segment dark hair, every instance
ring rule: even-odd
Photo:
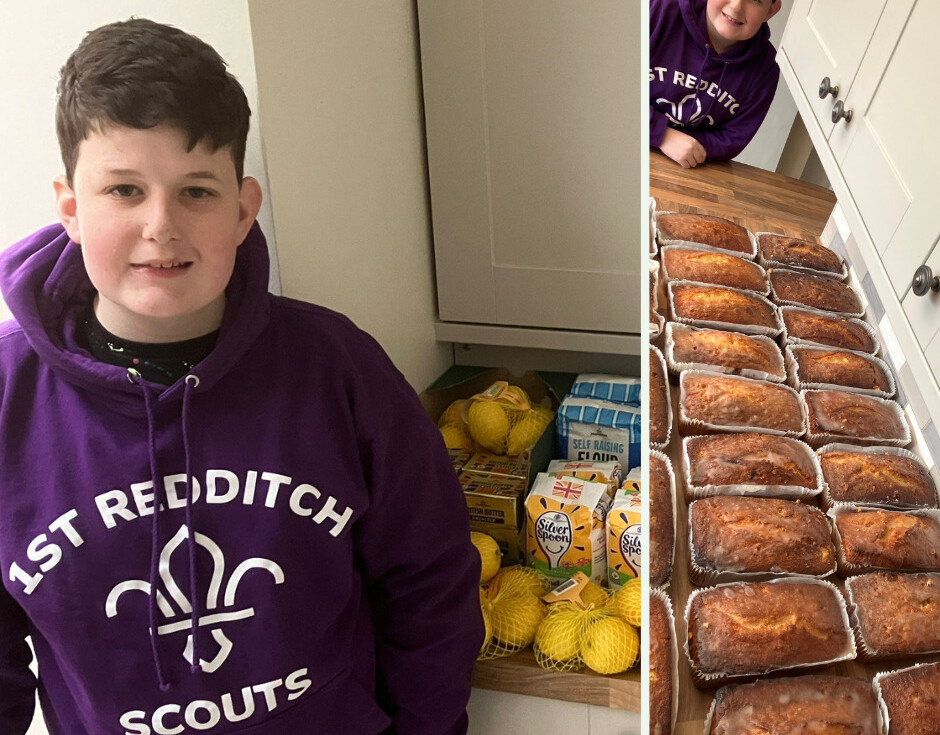
[[[146,129],[165,123],[180,127],[188,136],[188,151],[203,141],[214,151],[225,146],[230,147],[238,181],[242,180],[250,111],[244,91],[239,83],[226,69],[226,63],[213,48],[201,40],[176,28],[139,17],[103,26],[89,32],[62,67],[57,91],[56,130],[68,180],[71,186],[81,142],[94,132],[102,132],[112,125]]]

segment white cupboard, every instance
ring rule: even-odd
[[[586,332],[597,335],[585,343],[603,351],[623,351],[624,340],[609,340],[610,336],[640,333],[639,263],[642,221],[641,194],[639,76],[628,71],[641,69],[639,25],[635,5],[616,0],[571,3],[567,0],[484,0],[464,3],[418,0],[422,73],[439,318],[438,336],[452,334],[454,325],[472,323],[483,340],[499,334],[499,327],[540,329],[538,343],[555,348],[564,332],[572,349],[583,349]]]
[[[940,410],[940,392],[936,386],[940,370],[940,294],[930,291],[918,297],[910,286],[916,270],[924,263],[940,274],[940,253],[936,247],[940,236],[940,148],[936,144],[935,121],[940,113],[935,72],[940,66],[940,50],[935,37],[940,20],[940,6],[928,0],[856,0],[796,0],[777,58],[867,266],[873,287],[893,325],[899,344],[934,411]],[[840,90],[820,100],[818,87],[825,76]]]

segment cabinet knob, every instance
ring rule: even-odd
[[[839,91],[838,85],[832,86],[828,76],[821,81],[818,92],[820,99],[825,99],[826,95],[832,94],[834,100],[837,98]]]
[[[923,296],[930,290],[936,292],[940,292],[940,276],[934,276],[930,267],[926,265],[921,265],[915,272],[912,282],[912,289],[915,295],[919,296]]]
[[[851,120],[854,112],[850,109],[845,109],[842,100],[835,101],[832,111],[831,118],[833,123],[838,123],[843,117],[848,124]]]

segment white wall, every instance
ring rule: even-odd
[[[434,341],[433,325],[436,315],[415,4],[413,0],[249,0],[266,155],[270,175],[284,294],[324,305],[344,313],[377,338],[415,388],[421,390],[452,363],[452,349]]]
[[[246,0],[202,0],[196,4],[187,0],[83,0],[79,3],[60,0],[31,0],[30,2],[3,2],[3,17],[0,26],[0,160],[0,251],[37,229],[54,221],[52,178],[64,172],[54,131],[55,90],[60,68],[87,31],[114,20],[124,20],[134,15],[173,24],[204,39],[219,51],[245,89],[253,111],[257,113],[257,87]],[[258,217],[273,249],[274,232],[257,114],[253,115],[244,171],[260,180],[268,201]],[[10,316],[0,301],[0,320]],[[275,268],[272,289],[279,289]]]
[[[756,166],[766,170],[775,171],[797,113],[796,105],[782,76],[778,82],[776,94],[766,117],[756,135],[744,150],[734,160]],[[781,10],[769,22],[771,33],[771,42],[778,48],[792,7],[792,0],[784,0]]]

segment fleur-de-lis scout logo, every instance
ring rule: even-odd
[[[196,625],[208,628],[219,649],[210,661],[200,658],[199,664],[204,672],[211,673],[219,669],[231,652],[233,644],[220,627],[224,623],[254,617],[254,607],[236,608],[235,601],[237,588],[245,574],[253,569],[263,569],[270,573],[276,585],[284,583],[284,572],[277,563],[265,558],[249,558],[237,565],[226,583],[225,576],[225,560],[221,549],[211,538],[195,532],[195,543],[210,552],[213,562],[213,568],[204,609],[206,614],[199,617]],[[163,588],[155,591],[158,610],[167,622],[157,628],[157,635],[165,635],[191,629],[192,604],[170,573],[170,558],[188,536],[188,529],[183,525],[160,553],[159,572]],[[117,603],[122,594],[136,589],[149,595],[154,594],[149,581],[134,579],[119,583],[110,591],[105,606],[107,617],[112,618],[118,614]],[[190,632],[183,653],[186,661],[193,665],[193,640]]]
[[[668,112],[664,113],[671,122],[676,125],[682,126],[695,124],[701,120],[703,116],[702,105],[696,94],[688,94],[677,104],[665,98],[658,98],[655,103],[668,105],[671,110],[671,114]],[[694,102],[695,108],[688,117],[687,119],[683,119],[690,110],[682,108],[690,101]],[[709,125],[714,125],[714,119],[709,115],[704,115]]]

